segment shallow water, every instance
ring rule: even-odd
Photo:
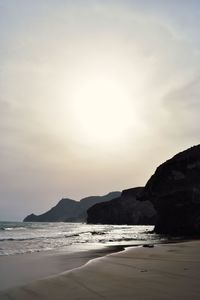
[[[12,222],[0,222],[0,255],[8,255],[29,253],[53,250],[72,252],[76,252],[81,250],[102,248],[103,246],[128,245],[137,245],[147,243],[156,243],[160,242],[160,238],[158,235],[149,233],[153,228],[153,226],[139,226],[117,225],[92,225],[81,223],[34,223]]]

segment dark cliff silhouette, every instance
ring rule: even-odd
[[[143,187],[136,187],[138,188],[133,188],[123,191],[121,197],[119,197],[110,201],[97,204],[88,209],[87,214],[88,212],[87,222],[94,224],[116,224],[139,225],[155,225],[156,219],[156,212],[151,202],[149,201],[137,201],[136,196],[142,191]]]
[[[160,233],[174,235],[200,235],[200,145],[197,145],[179,153],[159,166],[153,176],[149,180],[138,198],[145,201],[150,200],[153,204],[157,212],[158,217],[155,228],[155,233]]]
[[[121,195],[121,192],[110,192],[109,194],[102,196],[92,196],[81,199],[83,200],[77,201],[66,198],[61,199],[56,206],[52,208],[48,211],[47,212],[40,215],[38,215],[32,214],[27,216],[24,220],[24,222],[85,222],[86,220],[87,214],[86,212],[88,208],[97,203],[108,201]]]
[[[146,225],[151,225],[155,224],[155,232],[161,234],[167,234],[176,236],[187,235],[200,236],[200,144],[179,153],[159,166],[147,183],[144,188],[134,188],[126,190],[122,192],[114,192],[102,197],[92,197],[84,198],[79,202],[69,199],[62,199],[57,205],[47,212],[41,215],[37,216],[33,214],[25,218],[24,221],[52,222],[63,221],[73,222],[78,221],[86,221],[86,217],[88,223],[113,224]]]

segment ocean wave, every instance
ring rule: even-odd
[[[24,241],[29,240],[33,240],[36,238],[2,238],[1,240],[0,238],[0,242],[9,241]]]
[[[15,226],[17,227],[4,227],[4,230],[9,231],[22,230],[26,230],[29,228],[21,227]]]
[[[80,232],[72,234],[66,234],[65,236],[66,238],[71,237],[77,237],[83,235],[89,235],[87,234],[94,235],[102,235],[106,234],[106,232],[94,231],[82,231],[84,232]]]
[[[106,244],[110,245],[115,243],[118,244],[138,244],[139,241],[144,240],[156,240],[159,238],[154,235],[149,236],[144,230],[151,227],[142,227],[110,225],[92,225],[76,223],[31,223],[30,224],[17,222],[0,222],[0,255],[7,255],[28,253],[44,251],[56,249],[60,250],[65,249],[72,249],[76,251],[82,247],[84,248],[88,246],[89,248],[93,247],[101,246]]]
[[[79,232],[78,234],[71,234],[63,236],[66,238],[73,237],[79,237],[80,236]]]
[[[7,231],[11,231],[22,230],[27,230],[28,228],[23,226],[15,225],[12,226],[12,225],[8,227],[8,225],[7,224],[3,225],[5,224],[1,224],[0,229],[0,230],[5,231],[3,230]]]
[[[28,237],[11,237],[13,238],[8,237],[4,238],[0,238],[0,242],[7,241],[20,241],[37,240],[42,240],[46,239],[46,240],[50,239],[52,240],[68,238],[79,237],[81,233],[79,234],[72,234],[66,235],[50,236],[51,235],[44,236]]]

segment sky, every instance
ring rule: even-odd
[[[144,185],[154,172],[157,166],[177,153],[199,143],[200,87],[200,0],[170,0],[106,0],[0,0],[0,160],[0,220],[21,220],[29,213],[41,213],[53,206],[63,197],[79,200],[88,195],[103,195],[109,192]]]

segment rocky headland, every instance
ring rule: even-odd
[[[99,203],[95,205],[88,209],[87,214],[88,212],[87,222],[94,224],[115,224],[122,225],[120,224],[135,225],[155,225],[156,219],[156,212],[151,202],[147,200],[148,201],[138,201],[136,198],[137,195],[140,194],[143,189],[142,187],[137,187],[122,191],[122,195],[119,197],[110,201],[106,202]]]
[[[140,187],[128,189],[121,192],[112,192],[105,196],[91,197],[84,198],[80,202],[65,198],[61,200],[57,205],[44,214],[37,216],[33,214],[26,217],[23,221],[52,222],[62,221],[69,222],[87,222],[91,224],[117,224],[140,225],[155,225],[155,232],[161,234],[167,234],[177,236],[185,235],[190,236],[199,236],[200,232],[200,144],[179,153],[159,166],[144,187]]]
[[[115,191],[117,192],[111,192],[106,195],[102,196],[92,196],[84,198],[79,201],[71,200],[73,199],[64,198],[59,201],[58,204],[46,212],[40,215],[31,214],[27,216],[24,220],[24,222],[85,222],[87,217],[87,210],[92,206],[97,203],[108,201],[115,198],[120,196],[122,192]]]
[[[157,212],[157,220],[155,228],[155,232],[158,233],[174,235],[178,236],[182,235],[199,236],[200,232],[200,145],[197,145],[179,153],[159,166],[152,177],[151,177],[142,191],[138,196],[138,200],[148,201],[152,202]]]

